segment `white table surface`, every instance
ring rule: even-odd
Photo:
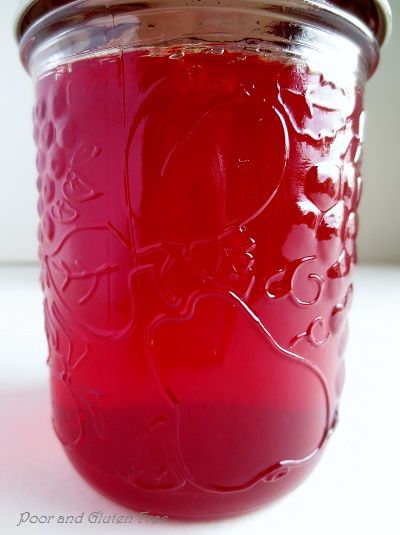
[[[400,534],[400,352],[399,347],[400,325],[400,267],[359,267],[356,273],[356,291],[351,316],[351,335],[347,353],[347,378],[341,405],[340,422],[320,463],[304,484],[287,497],[257,512],[223,521],[191,523],[168,520],[161,525],[135,524],[88,524],[87,515],[94,511],[101,511],[107,515],[131,513],[93,491],[72,469],[54,435],[50,423],[45,340],[43,332],[42,306],[37,267],[0,267],[0,532],[5,535],[16,533],[87,534],[179,534],[318,535],[390,535]],[[33,515],[78,515],[85,512],[83,524],[16,525],[22,512],[29,512]]]

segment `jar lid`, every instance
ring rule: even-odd
[[[392,17],[390,5],[388,0],[302,0],[307,4],[313,5],[326,4],[338,7],[361,19],[374,34],[380,46],[383,46],[389,39],[392,27]],[[19,9],[18,7],[15,22],[15,33],[19,42],[25,32],[34,22],[42,17],[50,11],[75,1],[77,0],[20,0]],[[103,0],[105,6],[112,4],[112,0]],[[372,9],[368,9],[367,1]]]

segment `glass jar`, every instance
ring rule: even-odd
[[[355,2],[352,13],[339,6],[344,2],[277,0],[182,0],[116,1],[32,1],[21,13],[17,29],[22,59],[35,83],[34,133],[37,144],[39,235],[46,332],[48,341],[54,429],[74,467],[100,492],[130,507],[172,517],[200,519],[231,515],[253,509],[288,492],[302,481],[317,462],[337,421],[338,405],[344,377],[343,355],[348,335],[347,316],[351,301],[361,183],[360,171],[364,121],[363,96],[365,84],[377,66],[379,49],[390,23],[386,2]]]

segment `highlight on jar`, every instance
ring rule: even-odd
[[[35,89],[34,137],[37,148],[38,234],[53,425],[57,437],[74,469],[97,491],[131,509],[170,518],[201,520],[227,517],[260,508],[292,491],[309,475],[328,446],[337,422],[345,372],[344,361],[355,264],[365,119],[364,90],[377,67],[381,48],[390,36],[391,16],[387,0],[336,0],[110,0],[36,0],[22,2],[15,27],[22,62],[32,79]]]

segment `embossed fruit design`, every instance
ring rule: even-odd
[[[198,73],[192,74],[191,65],[167,68],[166,75],[143,102],[135,118],[130,131],[128,169],[130,179],[135,188],[130,188],[132,212],[141,225],[168,242],[182,242],[215,237],[233,227],[245,224],[267,206],[278,188],[286,164],[287,150],[286,127],[280,114],[271,102],[271,96],[258,86],[248,88],[237,69],[221,72],[211,65],[212,74],[203,58],[198,57]],[[143,62],[143,72],[152,66]],[[242,68],[245,74],[247,69],[245,64]],[[214,75],[211,86],[209,78]]]
[[[178,319],[169,317],[160,318],[153,326],[153,353],[162,382],[179,413],[179,427],[181,454],[189,480],[203,488],[224,491],[246,489],[261,480],[269,480],[282,466],[288,470],[316,452],[323,442],[328,429],[329,403],[324,381],[317,369],[299,357],[279,347],[268,332],[240,301],[230,297],[216,294],[200,294],[194,297],[185,315]]]
[[[256,52],[164,49],[158,54],[146,49],[78,60],[38,80],[35,135],[38,143],[40,246],[55,430],[73,463],[97,488],[128,505],[178,515],[181,508],[190,516],[249,509],[287,492],[310,471],[334,423],[343,374],[341,356],[345,342],[350,267],[355,262],[356,210],[360,193],[359,164],[361,102],[353,82],[344,87],[307,67],[272,61]]]

